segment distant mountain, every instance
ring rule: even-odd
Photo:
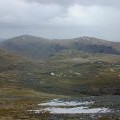
[[[56,53],[62,51],[60,50],[64,49],[63,47],[57,44],[55,44],[50,40],[43,38],[27,35],[22,35],[24,36],[20,36],[13,38],[7,40],[2,42],[0,45],[0,47],[10,51],[16,53],[29,57],[34,58],[44,58],[52,55]]]
[[[116,42],[112,42],[96,38],[92,37],[82,37],[78,38],[72,39],[63,40],[59,40],[59,44],[63,46],[66,46],[70,49],[74,49],[76,50],[85,52],[90,53],[98,53],[113,54],[120,54],[120,43]]]
[[[0,95],[11,96],[9,95],[16,96],[20,96],[18,95],[26,96],[26,95],[30,96],[29,92],[33,95],[38,95],[40,94],[35,94],[36,92],[43,93],[59,95],[72,95],[72,96],[84,94],[82,95],[106,95],[104,94],[120,95],[120,66],[119,59],[120,61],[120,56],[114,55],[107,56],[102,54],[102,56],[98,55],[93,56],[95,59],[91,63],[91,59],[89,55],[84,56],[80,55],[79,57],[80,61],[72,60],[70,59],[65,61],[64,62],[62,58],[56,59],[54,56],[54,58],[42,61],[34,61],[31,59],[25,58],[21,56],[14,54],[4,50],[0,50],[0,91],[2,91]],[[86,61],[86,57],[88,57],[88,61]],[[85,62],[81,62],[81,58],[83,61]],[[22,90],[22,93],[18,91]],[[112,62],[113,60],[114,58],[114,62]]]
[[[3,48],[12,52],[29,57],[37,59],[41,58],[45,58],[47,57],[56,55],[58,53],[65,51],[71,51],[73,50],[80,51],[88,53],[99,53],[110,54],[114,54],[119,55],[120,53],[120,43],[107,41],[91,37],[82,37],[73,39],[59,40],[51,40],[39,37],[37,37],[29,35],[24,35],[16,37],[4,41],[0,43],[0,48]]]

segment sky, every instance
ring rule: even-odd
[[[29,34],[48,38],[52,39],[56,39],[74,38],[82,36],[87,36],[100,38],[112,41],[119,41],[120,43],[120,0],[0,0],[0,38],[8,38],[19,35],[25,34]]]

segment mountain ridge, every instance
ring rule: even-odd
[[[91,37],[81,37],[72,39],[54,40],[50,40],[45,38],[28,35],[21,35],[23,36],[19,36],[9,39],[8,39],[0,43],[0,48],[2,48],[10,51],[13,52],[17,53],[24,56],[30,57],[36,59],[45,58],[56,55],[57,54],[63,51],[74,50],[81,51],[89,53],[98,53],[113,54],[120,55],[120,42],[114,42],[103,40],[97,38]]]
[[[48,51],[56,49],[57,52],[52,51],[51,53],[55,53],[53,57],[49,57],[40,61],[35,59],[39,56],[34,56],[36,58],[34,59],[30,59],[30,56],[27,57],[28,54],[26,55],[22,53],[13,53],[13,51],[7,51],[7,49],[3,50],[0,50],[0,85],[1,89],[5,89],[6,90],[0,94],[9,95],[18,95],[18,93],[13,91],[16,91],[20,89],[18,88],[24,89],[23,94],[26,95],[26,88],[30,91],[38,92],[42,93],[60,95],[68,95],[72,96],[83,95],[109,95],[107,94],[115,95],[119,95],[120,93],[120,59],[120,55],[97,53],[88,53],[82,52],[68,45],[66,48],[59,48],[62,46],[57,46],[55,42],[54,44],[49,43],[48,46],[47,51],[42,52],[46,55],[48,55]],[[39,46],[37,50],[37,52],[40,48],[40,47],[37,42],[34,47]],[[36,51],[34,51],[34,55],[40,55],[40,53],[36,54]],[[4,88],[9,88],[10,92]],[[30,50],[34,50],[31,47],[30,45],[30,49]],[[44,48],[45,46],[46,48],[46,42],[45,44]],[[25,48],[23,52],[26,51]],[[61,49],[63,49],[62,51],[61,53]],[[72,45],[74,45],[73,42]],[[26,43],[25,46],[23,46],[26,47]],[[18,51],[18,46],[17,49]]]

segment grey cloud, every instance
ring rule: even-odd
[[[61,6],[67,5],[67,6],[75,4],[86,5],[95,5],[106,6],[119,7],[120,5],[120,1],[118,0],[25,0],[23,1],[31,2],[35,2],[43,4],[54,4],[63,5]]]
[[[116,40],[120,41],[120,36],[118,31],[120,31],[120,10],[118,6],[120,5],[120,1],[116,0],[63,0],[5,0],[1,0],[0,3],[0,37],[10,37],[21,34],[25,33],[32,34],[45,37],[54,38],[67,38],[83,36],[89,36],[98,37],[111,40]]]

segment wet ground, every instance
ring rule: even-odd
[[[34,110],[30,110],[33,112],[37,115],[39,115],[44,112],[47,112],[51,115],[48,118],[48,120],[96,120],[100,119],[111,120],[120,120],[120,96],[104,96],[98,97],[92,96],[90,97],[75,98],[59,99],[53,99],[49,101],[48,101],[38,104],[38,108]]]

